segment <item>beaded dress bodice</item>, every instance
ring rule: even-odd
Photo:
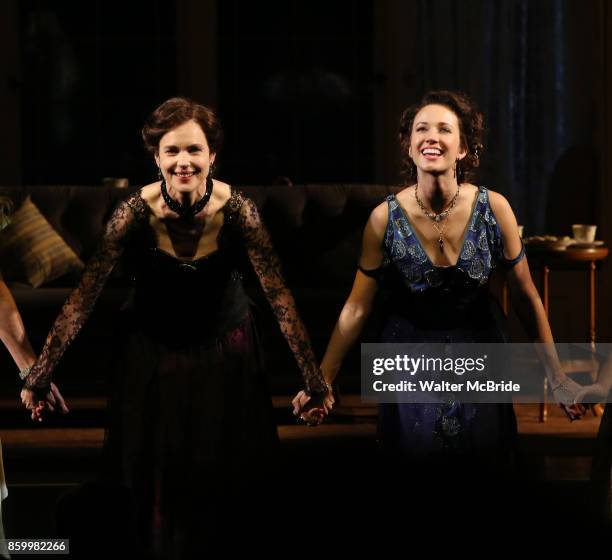
[[[435,266],[424,250],[405,213],[395,195],[388,195],[388,221],[384,239],[384,265],[388,284],[404,296],[393,301],[396,311],[409,315],[419,326],[444,329],[465,325],[476,319],[488,315],[488,285],[491,274],[496,267],[515,263],[523,257],[524,251],[515,259],[509,260],[504,257],[501,231],[489,203],[488,190],[479,186],[479,192],[470,218],[456,265],[445,267]]]

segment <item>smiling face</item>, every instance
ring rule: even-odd
[[[168,131],[160,140],[155,160],[171,190],[181,193],[190,193],[195,191],[204,183],[215,158],[215,154],[210,152],[206,137],[200,125],[195,120],[190,120]]]
[[[413,122],[410,143],[409,154],[419,171],[438,175],[448,172],[452,173],[457,159],[462,159],[467,154],[461,145],[461,137],[458,116],[446,106],[433,104],[424,106],[416,115]]]

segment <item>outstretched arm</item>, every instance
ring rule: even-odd
[[[328,344],[321,366],[322,371],[327,383],[332,384],[340,369],[346,354],[359,337],[371,312],[374,299],[378,290],[378,277],[380,273],[383,261],[383,254],[382,249],[384,233],[387,221],[387,206],[385,202],[372,211],[364,230],[361,256],[351,292],[343,307]]]
[[[537,290],[533,282],[526,257],[514,264],[504,268],[506,278],[508,282],[513,306],[530,340],[541,343],[553,343],[553,337],[547,316]],[[491,207],[497,218],[502,237],[503,253],[503,258],[508,261],[514,259],[521,253],[522,245],[518,232],[518,227],[516,219],[508,201],[500,194],[489,191]]]
[[[378,278],[382,270],[383,259],[382,244],[387,217],[386,203],[376,208],[372,213],[364,230],[361,257],[352,290],[341,312],[330,339],[321,365],[321,369],[326,383],[330,387],[339,371],[345,355],[358,338],[371,311],[374,298],[378,289]],[[300,391],[292,401],[295,416],[301,415],[308,401],[307,396]],[[335,403],[332,399],[329,408]]]
[[[286,285],[283,276],[280,261],[273,247],[269,233],[262,221],[256,206],[248,197],[242,203],[238,213],[238,221],[249,258],[266,296],[278,321],[281,330],[293,353],[304,378],[306,393],[321,396],[327,395],[328,389],[318,367],[308,334],[297,310],[293,296]]]
[[[51,376],[59,360],[79,331],[92,311],[96,301],[109,275],[122,253],[125,236],[137,221],[137,212],[142,212],[142,200],[135,194],[118,205],[106,225],[103,236],[96,252],[87,264],[78,286],[72,291],[49,333],[42,351],[25,382],[24,388],[40,394],[46,394],[50,388]]]
[[[0,280],[0,338],[10,353],[18,368],[22,370],[34,364],[36,358],[24,328],[23,322],[11,293],[10,292],[4,281]]]
[[[562,406],[570,419],[579,418],[584,411],[584,406],[572,404],[580,386],[566,376],[562,369],[554,344],[554,340],[548,319],[538,292],[533,282],[526,258],[521,258],[518,262],[506,268],[505,272],[509,287],[513,307],[530,339],[536,343],[536,349],[543,364],[555,397]],[[518,232],[517,221],[508,201],[498,193],[490,192],[490,202],[501,230],[505,259],[511,260],[521,253],[522,245]]]

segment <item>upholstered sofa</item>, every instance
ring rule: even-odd
[[[317,356],[321,357],[339,311],[351,287],[360,248],[361,233],[371,210],[396,188],[376,185],[347,185],[334,184],[295,186],[247,186],[240,189],[258,205],[270,231],[283,264],[286,277],[312,338]],[[122,335],[119,310],[129,294],[129,279],[123,277],[120,266],[109,282],[86,326],[63,358],[54,378],[67,397],[106,395],[107,382],[113,369]],[[111,187],[95,186],[0,187],[0,194],[14,199],[16,209],[28,196],[52,226],[85,263],[94,251],[104,223],[115,205],[128,191]],[[19,307],[35,350],[39,351],[52,322],[78,278],[74,272],[36,288],[14,279],[6,278]],[[300,387],[299,372],[254,277],[247,277],[247,287],[255,304],[272,393],[290,394]],[[19,386],[15,368],[6,349],[0,350],[2,394],[5,398],[14,394]],[[359,386],[358,363],[358,346],[347,359],[343,381],[344,390],[357,391]]]

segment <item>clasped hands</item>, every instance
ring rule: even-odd
[[[328,391],[320,395],[308,395],[306,391],[302,390],[296,395],[292,401],[293,409],[293,415],[311,427],[317,426],[322,423],[332,410],[335,403],[333,392],[328,385]]]
[[[552,391],[554,397],[571,422],[579,419],[586,413],[586,407],[584,403],[596,403],[605,401],[610,390],[599,383],[582,386],[564,374],[557,377],[556,381],[552,383]],[[309,426],[313,427],[321,424],[331,411],[335,403],[335,399],[331,390],[321,397],[309,395],[302,389],[292,400],[293,414]]]
[[[583,416],[589,404],[594,404],[606,401],[610,388],[605,386],[604,383],[596,382],[589,385],[581,385],[564,374],[557,377],[552,383],[552,392],[554,397],[571,421],[579,419]]]
[[[49,390],[42,394],[26,388],[22,389],[20,395],[22,403],[31,413],[31,419],[34,421],[42,422],[45,415],[59,410],[63,414],[67,414],[69,410],[59,390],[55,384],[51,382]]]

